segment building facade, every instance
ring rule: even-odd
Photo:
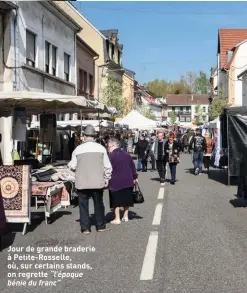
[[[94,78],[94,98],[97,100],[102,100],[102,90],[105,84],[102,80],[102,75],[105,71],[108,65],[106,63],[107,59],[106,40],[107,38],[89,21],[83,16],[81,12],[74,7],[69,1],[54,1],[57,5],[73,19],[82,27],[82,31],[78,32],[78,37],[86,43],[97,55],[94,59],[94,73],[95,71]],[[87,59],[83,61],[84,63],[82,70],[86,72],[86,67],[89,67],[90,65],[85,63]]]
[[[242,81],[242,106],[247,106],[247,70],[243,71],[239,76],[240,79],[241,77]]]
[[[76,90],[76,70],[75,66],[76,62],[76,48],[75,37],[80,28],[68,15],[62,14],[56,5],[50,1],[38,1],[32,2],[20,1],[18,11],[13,10],[3,15],[2,16],[2,23],[4,34],[4,43],[5,49],[4,64],[5,62],[3,76],[11,76],[13,80],[4,80],[4,86],[3,90],[7,91],[12,90],[23,90],[43,92],[51,92],[59,94],[67,94],[74,95]]]
[[[242,93],[242,106],[247,106],[247,67],[244,71],[243,69],[242,71],[237,77],[240,81],[241,79]]]
[[[106,66],[100,68],[100,73],[101,81],[100,79],[101,93],[102,97],[103,95],[103,89],[107,87],[108,83],[108,78],[110,78],[122,84],[123,82],[123,78],[125,70],[124,71],[122,59],[123,57],[123,45],[119,43],[118,29],[112,29],[110,30],[101,30],[101,33],[105,36],[106,56]]]
[[[234,106],[240,106],[242,102],[242,86],[241,81],[238,80],[237,77],[245,68],[247,55],[245,52],[246,49],[245,40],[247,40],[247,29],[219,29],[218,34],[217,61],[217,65],[215,70],[211,72],[211,85],[216,89],[215,82],[217,82],[217,95],[229,98],[228,99],[228,103]]]
[[[145,110],[147,110],[152,113],[155,118],[156,121],[161,122],[165,120],[163,116],[164,114],[163,103],[164,105],[164,99],[161,97],[157,97],[152,93],[148,91],[145,87],[141,85],[136,81],[135,80],[134,89],[134,98],[135,102],[134,104],[134,108],[141,111],[146,112]]]
[[[125,99],[126,103],[126,109],[125,114],[127,114],[133,109],[134,105],[134,90],[135,74],[134,72],[126,69],[123,75],[123,83],[122,81],[123,89],[123,98]]]
[[[80,95],[85,96],[87,99],[94,100],[96,88],[95,87],[95,60],[97,60],[99,56],[94,50],[90,47],[78,36],[77,37],[77,94]]]
[[[231,51],[231,57],[229,61],[225,67],[225,70],[228,75],[229,78],[228,83],[228,101],[230,105],[237,106],[241,106],[242,104],[242,84],[241,73],[247,69],[247,40],[244,40],[244,41],[234,46]]]
[[[76,95],[76,89],[77,74],[76,65],[76,35],[80,31],[81,27],[52,1],[17,1],[15,7],[11,7],[9,3],[10,9],[1,9],[0,15],[1,39],[0,79],[2,91],[21,91],[44,92],[59,94]],[[11,155],[13,143],[12,136],[12,116],[5,118],[0,118],[0,133],[4,135],[4,143],[1,143],[1,151],[4,163],[8,164],[12,163],[12,159]]]
[[[188,125],[194,122],[199,111],[201,112],[202,116],[203,123],[208,122],[209,116],[209,103],[210,95],[184,95],[168,95],[166,98],[166,113],[167,121],[171,124],[171,117],[175,114],[175,123],[184,125]]]

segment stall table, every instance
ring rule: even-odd
[[[62,207],[62,198],[65,193],[65,191],[67,192],[65,187],[64,182],[33,182],[32,185],[32,196],[35,197],[36,203],[36,209],[37,207],[37,203],[38,203],[42,202],[44,205],[44,209],[46,225],[48,222],[48,218]]]

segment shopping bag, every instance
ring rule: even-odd
[[[143,193],[142,193],[138,184],[139,183],[135,183],[134,189],[133,192],[133,199],[134,203],[139,204],[143,203],[144,202],[144,198]]]

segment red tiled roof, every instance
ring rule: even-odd
[[[218,51],[221,55],[221,61],[220,59],[221,68],[225,66],[227,62],[227,51],[231,51],[233,47],[239,43],[247,39],[247,29],[219,29],[218,36]]]
[[[209,104],[209,100],[210,96],[209,95],[187,94],[177,94],[179,95],[174,94],[172,95],[167,95],[166,100],[166,104],[169,105],[197,105],[197,104],[201,105],[205,104]]]

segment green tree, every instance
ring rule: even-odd
[[[194,123],[199,126],[199,125],[203,124],[203,113],[201,105],[197,105],[195,108],[195,118]]]
[[[176,111],[172,111],[170,115],[170,121],[172,125],[175,125],[176,121],[176,117],[177,119],[175,112]]]
[[[201,71],[195,81],[195,86],[194,93],[197,94],[208,94],[208,93],[210,86],[210,81],[206,74],[206,73]]]
[[[220,115],[222,114],[225,107],[230,106],[228,102],[228,97],[223,96],[222,93],[219,93],[219,96],[214,96],[210,106],[209,107],[209,117],[211,121],[215,119]]]
[[[103,104],[104,102],[107,106],[116,108],[118,117],[119,116],[122,116],[125,112],[126,102],[123,96],[123,90],[122,83],[121,83],[110,76],[109,75],[107,81],[107,85],[103,90]]]
[[[156,120],[156,116],[154,115],[152,110],[148,107],[143,105],[144,106],[137,107],[137,109],[136,110],[141,114],[147,118],[154,120]]]

